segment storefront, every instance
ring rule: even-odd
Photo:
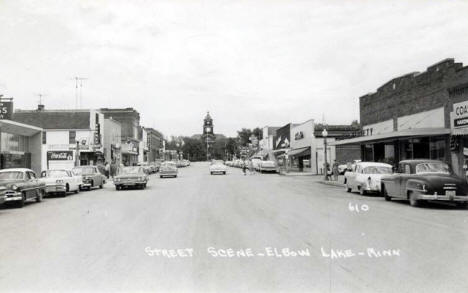
[[[128,142],[121,145],[121,156],[122,164],[125,166],[134,166],[138,164],[139,150],[139,141],[135,140],[136,141],[128,141]]]
[[[13,168],[29,168],[38,173],[42,170],[41,159],[41,155],[42,129],[37,127],[16,122],[9,120],[0,120],[0,169]]]
[[[428,128],[424,129],[409,129],[391,132],[383,134],[359,137],[351,139],[332,142],[334,146],[343,145],[357,144],[361,146],[361,156],[363,161],[383,162],[395,165],[401,160],[412,159],[431,159],[444,161],[450,164],[450,156],[449,143],[450,129],[444,128]]]
[[[453,168],[458,175],[462,176],[466,176],[468,169],[468,100],[453,104],[453,110],[450,114],[451,126],[451,132],[452,136],[450,141],[450,145],[452,153]],[[468,98],[468,89],[467,92],[467,100]]]

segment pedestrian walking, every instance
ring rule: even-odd
[[[334,182],[335,181],[339,181],[338,180],[339,171],[338,164],[335,159],[333,165],[332,169],[333,177]]]
[[[245,159],[242,164],[242,168],[244,176],[246,175],[247,163],[246,165]]]
[[[110,179],[109,178],[110,174],[110,164],[107,162],[105,162],[105,167],[104,165],[105,169],[105,174],[106,178]]]

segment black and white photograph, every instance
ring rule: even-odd
[[[0,292],[303,293],[415,293],[468,293],[468,0],[0,0]]]

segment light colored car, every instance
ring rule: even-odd
[[[213,160],[209,168],[210,173],[211,175],[216,174],[223,174],[225,175],[227,171],[227,167],[225,166],[223,161],[219,160]]]
[[[126,167],[122,168],[120,174],[114,177],[114,184],[117,190],[120,190],[125,187],[133,187],[142,189],[146,188],[149,177],[145,171],[143,166],[135,166],[133,167]]]
[[[166,161],[168,162],[163,162],[160,167],[160,178],[167,177],[174,177],[174,178],[178,176],[178,171],[176,163],[172,161]]]
[[[263,159],[256,157],[255,157],[251,158],[251,160],[253,169],[259,171],[259,165],[262,160]]]
[[[259,172],[277,172],[277,166],[275,162],[271,160],[264,160],[259,162],[258,167]]]
[[[388,164],[384,163],[368,162],[357,162],[353,170],[345,173],[345,182],[347,192],[358,191],[362,195],[363,195],[369,192],[376,192],[380,193],[381,189],[381,181],[382,177],[388,175],[392,174],[392,166]]]
[[[47,170],[41,172],[41,177],[40,181],[44,182],[46,186],[46,194],[61,194],[62,196],[66,196],[68,192],[73,192],[78,193],[81,187],[82,183],[82,178],[80,175],[76,175],[72,170],[56,169],[58,170]]]

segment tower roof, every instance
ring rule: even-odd
[[[204,119],[205,121],[209,120],[213,120],[210,115],[209,112],[210,111],[208,111]]]

